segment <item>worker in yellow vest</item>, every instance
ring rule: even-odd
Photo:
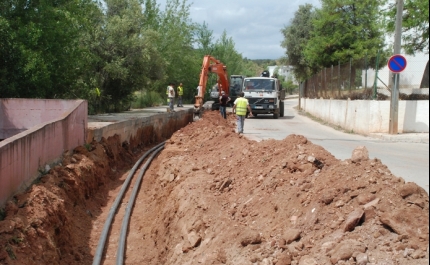
[[[177,107],[183,107],[182,103],[183,89],[182,83],[181,82],[177,88],[178,100],[178,102]]]
[[[244,125],[244,121],[246,117],[247,111],[248,110],[250,114],[249,114],[252,118],[252,111],[246,98],[244,98],[244,92],[240,92],[239,96],[234,102],[233,109],[233,113],[235,113],[237,117],[237,133],[242,134],[243,134]]]

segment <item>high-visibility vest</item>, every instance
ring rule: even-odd
[[[245,116],[247,111],[248,100],[245,98],[237,98],[236,105],[236,115],[243,116]]]
[[[181,96],[183,95],[183,87],[182,86],[178,86],[178,95]]]

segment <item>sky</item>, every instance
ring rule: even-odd
[[[279,59],[285,55],[285,49],[280,46],[284,38],[280,30],[289,25],[300,5],[308,3],[316,7],[320,7],[320,0],[209,0],[187,0],[187,3],[191,5],[190,10],[190,19],[194,22],[201,24],[205,21],[209,29],[213,31],[213,41],[218,39],[225,29],[227,36],[233,38],[237,52],[241,53],[244,58],[253,59]],[[167,0],[156,0],[160,7],[163,11]]]

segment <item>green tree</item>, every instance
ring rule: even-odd
[[[380,14],[381,9],[379,0],[364,0],[360,1],[348,0],[322,0],[322,8],[317,10],[315,18],[313,20],[313,27],[310,40],[307,43],[304,52],[306,62],[314,69],[321,68],[348,62],[352,59],[355,62],[368,56],[373,66],[378,51],[384,47],[384,34],[382,20]]]
[[[429,53],[429,0],[404,0],[404,4],[402,24],[402,36],[403,44],[402,46],[407,54],[413,55],[417,52]],[[397,4],[393,2],[390,6],[386,15],[388,19],[387,28],[388,31],[394,33],[395,29],[395,23],[397,8]]]
[[[91,0],[55,0],[33,1],[7,0],[0,3],[1,33],[3,35],[0,58],[0,74],[7,79],[1,82],[0,93],[3,96],[15,97],[48,98],[72,97],[70,91],[78,85],[76,81],[82,73],[83,59],[85,50],[80,44],[80,37],[83,29],[88,8],[95,5]]]
[[[310,76],[315,71],[311,70],[308,64],[305,59],[303,51],[307,43],[311,37],[312,25],[312,19],[314,12],[314,7],[310,4],[300,5],[296,12],[289,26],[284,27],[281,31],[285,39],[282,41],[281,46],[286,49],[286,62],[290,65],[294,67],[294,74],[298,80],[304,80]]]

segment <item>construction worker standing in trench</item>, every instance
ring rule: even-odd
[[[178,107],[183,107],[182,103],[183,89],[182,84],[181,82],[177,88],[178,98],[177,108]]]
[[[244,125],[244,121],[246,117],[247,110],[249,111],[251,118],[252,116],[252,111],[246,98],[244,98],[244,92],[240,92],[239,97],[234,101],[233,112],[234,113],[236,113],[237,119],[237,131],[240,135],[241,134],[243,133]]]

